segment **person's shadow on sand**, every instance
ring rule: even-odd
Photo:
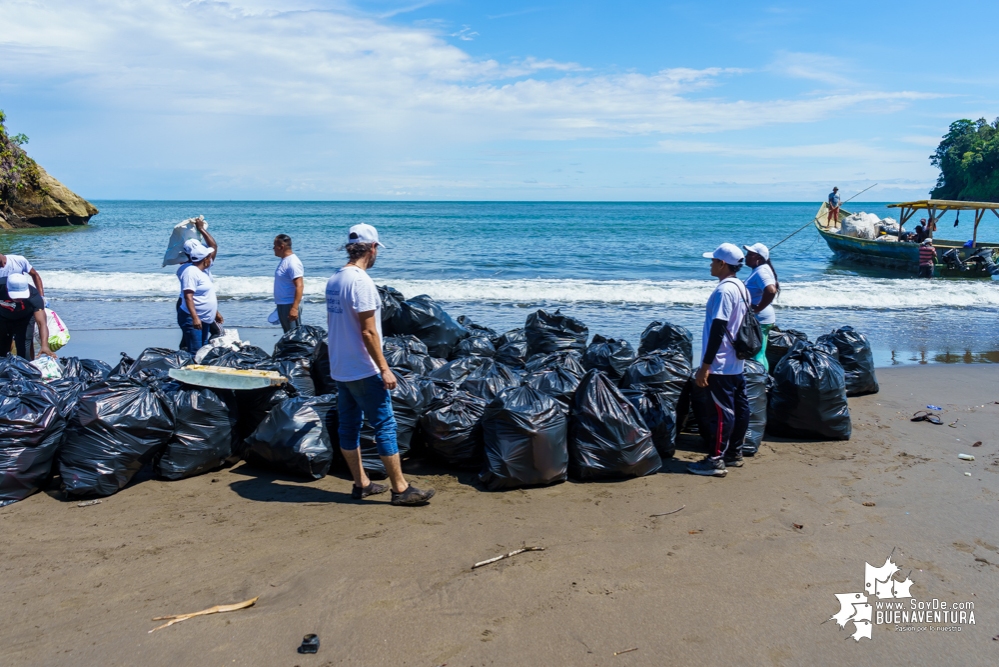
[[[247,477],[247,479],[231,483],[230,488],[241,497],[250,500],[262,502],[309,503],[355,503],[350,494],[307,486],[299,479],[257,469],[245,464],[230,471],[230,473]]]

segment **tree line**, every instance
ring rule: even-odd
[[[932,164],[941,170],[935,187],[930,194],[933,199],[991,202],[999,202],[999,117],[992,124],[982,118],[976,121],[964,119],[953,122],[934,153],[930,158]]]

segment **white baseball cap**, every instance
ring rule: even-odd
[[[769,260],[769,251],[768,247],[761,243],[757,243],[752,245],[744,245],[743,247],[746,251],[754,253],[762,257],[765,261]]]
[[[24,299],[30,297],[29,284],[29,279],[27,275],[22,273],[8,275],[7,282],[7,290],[8,294],[11,299]]]
[[[350,245],[358,243],[370,243],[382,247],[386,247],[379,240],[378,233],[375,227],[368,224],[362,223],[350,227],[346,245]]]
[[[723,243],[712,252],[708,253],[703,253],[703,258],[718,259],[729,265],[741,265],[744,260],[744,254],[737,246],[731,243]]]
[[[192,262],[199,262],[216,251],[212,248],[206,246],[196,239],[190,239],[184,242],[183,249]]]

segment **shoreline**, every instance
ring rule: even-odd
[[[682,438],[676,458],[659,475],[613,483],[575,483],[503,492],[482,492],[470,474],[407,464],[414,484],[438,487],[438,496],[425,508],[393,508],[381,496],[359,504],[349,501],[350,482],[339,475],[301,484],[242,465],[178,482],[140,481],[95,506],[84,507],[41,493],[0,510],[6,595],[0,603],[0,639],[10,665],[58,664],[93,665],[273,665],[608,664],[616,652],[639,649],[613,659],[627,665],[698,664],[871,664],[878,661],[979,665],[994,664],[993,624],[999,597],[999,532],[994,517],[999,489],[999,376],[988,366],[935,366],[880,369],[880,394],[850,399],[855,434],[849,442],[819,443],[766,438],[760,454],[721,480],[683,474],[684,462],[698,458],[696,439]],[[872,639],[855,642],[829,618],[840,610],[835,594],[863,590],[865,562],[878,566],[890,555],[912,582],[912,598],[976,602],[977,621],[958,632],[894,632],[894,625],[874,625]],[[150,635],[153,618],[258,597],[251,609],[194,619]],[[930,404],[943,406],[944,426],[908,421],[912,413]],[[526,545],[546,547],[472,571],[471,564]],[[294,650],[307,632],[321,635],[319,655],[299,657]],[[962,462],[956,456],[969,451],[977,460]]]

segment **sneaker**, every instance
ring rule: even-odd
[[[360,500],[369,496],[382,493],[388,490],[388,487],[371,481],[368,486],[363,488],[354,485],[351,494],[352,499],[356,500]]]
[[[410,484],[404,492],[392,492],[391,504],[402,506],[414,506],[427,504],[431,498],[435,495],[435,489],[420,490]]]
[[[744,463],[743,454],[741,453],[731,458],[726,457],[724,460],[725,467],[743,467]]]
[[[688,471],[693,474],[708,476],[715,476],[724,477],[727,473],[725,462],[719,459],[715,460],[707,457],[700,461],[692,463],[688,465]]]

